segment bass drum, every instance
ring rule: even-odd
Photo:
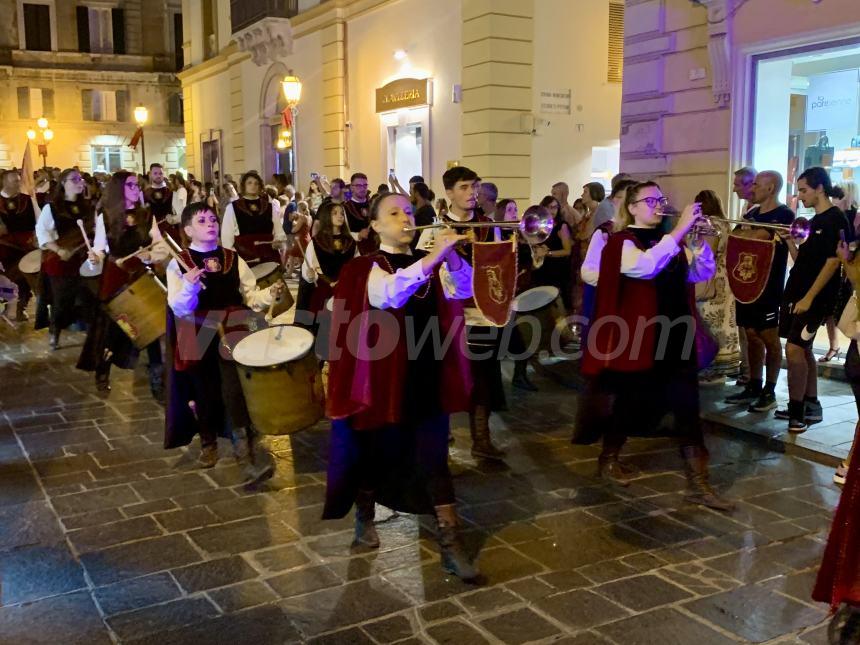
[[[42,255],[42,251],[37,249],[29,252],[22,257],[18,264],[18,269],[23,276],[34,293],[39,293],[39,276],[41,269]]]
[[[250,417],[258,432],[269,435],[279,435],[290,434],[316,424],[324,415],[324,392],[317,358],[313,352],[314,336],[306,330],[299,327],[283,325],[267,328],[250,334],[237,343],[232,352],[235,361]]]

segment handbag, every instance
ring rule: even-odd
[[[857,294],[853,293],[845,305],[839,318],[837,326],[841,333],[850,339],[856,341],[860,340],[860,322],[858,319]]]

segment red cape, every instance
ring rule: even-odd
[[[350,418],[350,424],[354,430],[367,430],[401,422],[403,414],[402,404],[408,361],[404,309],[377,310],[370,306],[367,293],[369,275],[376,259],[375,255],[353,258],[342,269],[334,293],[335,302],[329,348],[330,366],[326,415],[332,419]],[[443,412],[447,414],[469,410],[472,386],[469,365],[465,355],[465,326],[462,302],[445,298],[437,267],[432,277],[442,340],[447,339],[449,333],[455,336],[443,357],[440,388]],[[377,345],[393,347],[391,351],[372,351]]]

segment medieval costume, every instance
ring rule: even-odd
[[[364,255],[374,252],[377,248],[377,242],[372,230],[363,240],[361,237],[362,232],[370,226],[368,215],[370,205],[370,201],[360,202],[351,199],[342,203],[345,211],[347,227],[353,238],[358,244],[359,252]]]
[[[574,442],[587,444],[603,434],[603,450],[599,458],[599,475],[625,486],[635,475],[631,467],[619,461],[619,454],[628,436],[673,436],[677,438],[686,468],[689,501],[721,510],[729,510],[732,506],[717,496],[708,484],[708,453],[704,443],[700,422],[697,351],[704,354],[706,348],[697,317],[692,283],[709,279],[715,272],[713,255],[708,244],[700,245],[694,252],[677,244],[674,239],[655,228],[632,226],[611,236],[602,252],[594,318],[582,364],[582,373],[592,378],[587,395],[583,399]]]
[[[301,267],[297,304],[297,312],[308,312],[301,315],[307,316],[308,326],[316,328],[315,320],[319,313],[324,310],[326,301],[334,294],[334,288],[343,267],[349,260],[358,255],[358,245],[347,232],[333,236],[316,236],[308,245],[305,251],[305,257]]]
[[[464,555],[456,531],[455,497],[447,460],[448,416],[470,408],[470,377],[464,351],[462,299],[471,295],[471,267],[464,261],[457,272],[439,266],[426,276],[421,265],[425,252],[404,253],[384,244],[376,254],[354,258],[344,267],[334,291],[336,307],[332,318],[339,318],[329,346],[330,369],[327,410],[332,426],[324,519],[342,518],[356,504],[356,543],[376,548],[379,543],[373,523],[375,501],[399,512],[434,513],[438,519],[443,568],[467,580],[478,576]],[[452,338],[440,360],[438,347],[429,342],[418,345],[413,339],[423,338],[435,326],[442,339]],[[383,338],[391,351],[373,351]],[[348,330],[358,330],[358,345],[351,339]]]
[[[278,251],[273,247],[273,243],[285,242],[286,238],[279,204],[264,196],[253,198],[241,197],[228,204],[225,210],[221,228],[221,241],[224,248],[235,249],[243,260],[252,265],[261,262],[274,262],[281,263]]]
[[[4,267],[6,276],[18,286],[17,321],[26,320],[26,309],[32,294],[31,286],[19,270],[18,265],[23,256],[36,248],[36,238],[35,234],[36,216],[32,198],[25,194],[8,195],[4,192],[0,192],[0,230],[0,263]]]

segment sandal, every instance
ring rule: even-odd
[[[818,363],[826,363],[830,362],[833,358],[839,359],[842,350],[838,347],[835,348],[831,347],[826,353],[826,354],[818,359]]]

